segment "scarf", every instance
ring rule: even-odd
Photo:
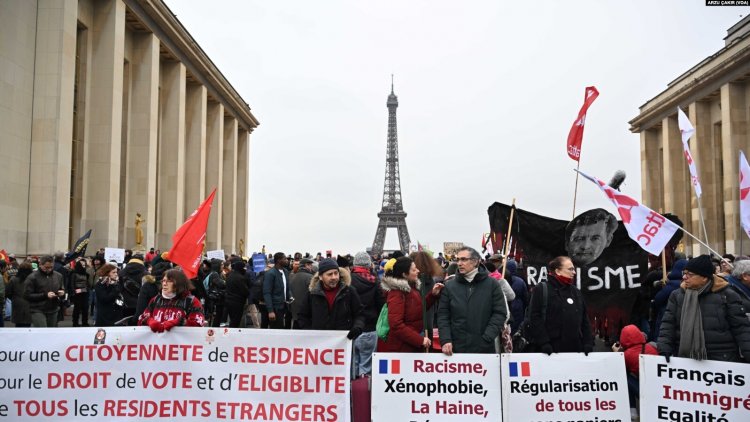
[[[561,284],[569,286],[572,285],[573,278],[564,276],[556,273],[555,272],[554,276]]]
[[[680,339],[678,352],[678,356],[699,360],[705,360],[707,357],[703,327],[701,310],[699,304],[699,296],[713,286],[713,279],[710,279],[700,290],[686,289],[680,319]]]
[[[338,285],[334,288],[329,290],[323,287],[322,289],[325,295],[328,304],[328,308],[330,312],[332,310],[336,295],[340,289],[340,285]]]
[[[367,280],[368,282],[373,283],[375,282],[375,278],[367,268],[363,267],[354,267],[352,271],[354,273]]]
[[[161,296],[162,294],[162,297],[168,300],[170,300],[176,297],[176,293],[174,292],[170,293],[166,293],[162,291]]]
[[[464,279],[470,284],[478,273],[478,268],[475,268],[475,269],[465,274],[464,275]]]

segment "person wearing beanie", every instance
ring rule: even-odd
[[[714,360],[734,362],[750,361],[750,323],[739,295],[724,279],[714,274],[715,267],[709,255],[701,255],[688,261],[683,272],[681,287],[670,295],[659,332],[658,343],[659,354],[664,356],[668,362],[671,356],[703,360]]]
[[[323,330],[348,330],[347,338],[354,340],[363,332],[364,324],[364,318],[362,314],[362,304],[356,290],[351,287],[351,275],[347,269],[339,267],[335,260],[328,258],[319,262],[319,270],[311,279],[307,300],[303,301],[298,318],[299,325],[302,329]]]
[[[118,275],[121,292],[124,302],[124,306],[122,312],[122,317],[131,317],[128,321],[128,325],[135,325],[137,321],[136,312],[138,298],[141,287],[141,282],[143,277],[146,273],[146,269],[141,254],[132,256],[122,270],[120,270]]]
[[[477,251],[469,247],[463,247],[457,251],[458,272],[453,280],[447,280],[440,296],[437,320],[441,345],[443,353],[450,356],[454,353],[496,353],[495,340],[501,333],[508,318],[508,307],[500,285],[488,275],[487,271],[480,263],[481,257]]]
[[[421,292],[421,283],[419,277],[420,272],[413,260],[408,257],[399,257],[393,267],[392,276],[385,276],[382,281],[382,287],[388,306],[388,319],[390,327],[387,340],[378,339],[377,352],[392,352],[411,353],[424,352],[432,346],[432,335],[427,335],[424,328],[426,315],[431,315],[430,310],[437,301],[444,284],[436,283],[427,296],[423,307]]]
[[[246,264],[241,258],[237,257],[231,263],[231,270],[226,279],[226,285],[224,301],[224,311],[228,317],[229,327],[234,328],[244,328],[244,315],[246,314],[247,300],[250,295],[250,288],[249,281],[246,276]]]
[[[384,303],[384,299],[380,281],[377,280],[372,271],[373,264],[371,258],[365,251],[355,254],[353,261],[353,268],[351,272],[351,285],[357,292],[363,306],[362,315],[364,319],[363,333],[355,339],[353,346],[354,352],[354,358],[352,366],[352,370],[354,378],[371,374],[371,356],[375,349],[377,344],[376,323]]]
[[[288,306],[294,299],[291,293],[291,284],[289,281],[288,258],[283,252],[278,252],[273,255],[274,266],[265,272],[263,283],[263,297],[268,314],[269,328],[278,329],[290,328],[291,324],[291,313]]]

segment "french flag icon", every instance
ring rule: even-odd
[[[396,359],[389,360],[381,359],[379,362],[379,374],[400,374],[400,360]]]
[[[509,373],[510,377],[530,377],[530,362],[509,362]]]

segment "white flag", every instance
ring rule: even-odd
[[[750,236],[750,166],[747,161],[744,152],[740,151],[739,165],[740,173],[739,179],[740,197],[740,218],[743,229],[748,236]]]
[[[689,146],[688,141],[695,131],[695,130],[685,113],[678,107],[678,125],[680,129],[683,146],[684,150],[684,154],[688,163],[689,169],[691,176],[691,181],[694,187],[697,199],[701,197],[702,191],[698,176],[697,170]]]
[[[621,219],[624,224],[629,236],[645,250],[653,255],[659,255],[679,228],[676,224],[633,199],[615,190],[599,179],[589,176],[582,172],[578,171],[580,175],[584,177],[597,185],[617,208]]]

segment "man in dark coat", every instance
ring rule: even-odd
[[[734,362],[750,361],[750,324],[739,294],[731,288],[726,280],[714,274],[714,266],[708,255],[701,255],[688,261],[684,272],[681,286],[670,295],[660,329],[658,340],[658,352],[669,359],[671,355],[701,360],[705,359]]]
[[[292,301],[291,286],[289,282],[288,259],[283,252],[277,252],[274,256],[274,267],[265,272],[263,287],[263,294],[265,305],[268,311],[268,316],[270,328],[280,329],[289,328],[285,321],[291,322],[291,314],[288,308],[288,303]]]
[[[454,353],[496,353],[495,340],[501,333],[508,316],[508,309],[504,294],[499,283],[489,276],[485,268],[479,266],[481,257],[477,251],[469,247],[463,247],[457,252],[458,270],[455,277],[446,283],[440,298],[438,313],[438,329],[443,353],[450,356]]]
[[[225,311],[229,319],[229,326],[233,328],[244,327],[244,319],[246,308],[248,298],[250,294],[250,288],[249,281],[246,276],[245,262],[240,259],[236,259],[231,264],[231,272],[227,275],[225,295]]]
[[[319,263],[319,271],[313,277],[310,284],[308,298],[303,304],[299,317],[299,324],[302,329],[327,330],[348,330],[347,338],[354,339],[363,332],[364,324],[364,318],[362,314],[362,305],[355,289],[350,286],[351,282],[350,273],[345,269],[340,269],[335,260],[325,259]]]
[[[298,315],[301,309],[302,303],[307,300],[309,285],[314,273],[313,268],[313,261],[309,258],[302,258],[299,262],[299,268],[297,272],[291,276],[291,292],[294,299],[290,306],[292,315],[293,328],[299,328],[298,319]]]
[[[24,297],[28,301],[31,314],[32,325],[35,327],[57,327],[58,323],[58,312],[60,308],[60,302],[65,294],[63,277],[60,273],[53,271],[54,265],[52,256],[44,256],[40,258],[38,270],[33,272],[27,279],[25,287]]]

